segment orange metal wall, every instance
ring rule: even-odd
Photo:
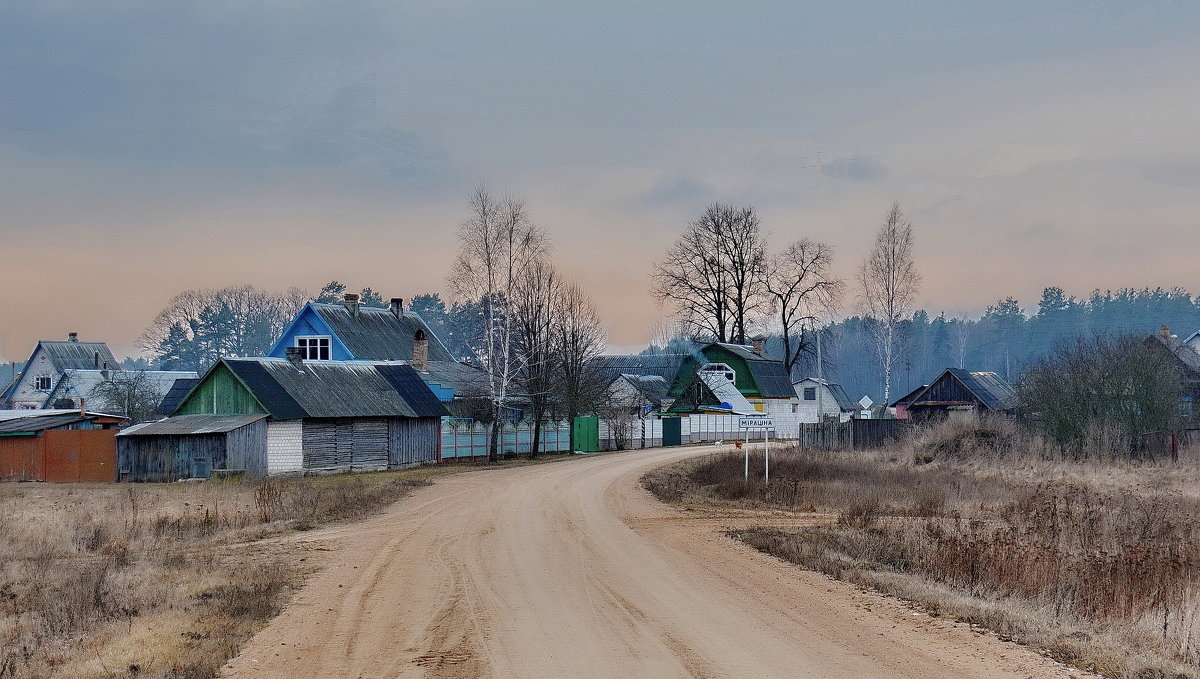
[[[0,479],[11,480],[41,480],[43,476],[42,454],[43,439],[39,436],[0,437]]]
[[[116,478],[116,430],[49,430],[38,436],[0,438],[0,479],[36,480],[52,482],[114,482]]]
[[[54,482],[116,482],[116,430],[53,430],[45,432],[46,444],[44,454],[45,481]]]

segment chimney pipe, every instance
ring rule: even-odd
[[[285,358],[294,365],[298,370],[302,370],[303,366],[302,349],[298,347],[287,347],[285,350]]]
[[[1162,325],[1159,330],[1160,332],[1160,336],[1165,340],[1169,341],[1171,338],[1170,328],[1166,325]]]
[[[765,345],[765,336],[759,335],[752,338],[753,353],[763,357]]]
[[[78,342],[78,333],[76,332],[69,332],[68,337],[68,341],[73,342]]]
[[[428,365],[428,339],[423,329],[418,328],[414,335],[413,346],[413,355],[412,364],[414,368],[419,371],[423,371],[427,369]]]
[[[344,305],[353,317],[357,317],[359,313],[359,295],[356,293],[348,293],[344,293]]]
[[[403,298],[394,297],[389,300],[389,306],[392,313],[397,319],[401,318],[403,311]]]

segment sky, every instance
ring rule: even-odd
[[[172,296],[185,289],[248,283],[272,291],[297,286],[315,291],[331,279],[401,297],[444,291],[468,195],[475,185],[522,198],[553,240],[555,265],[593,296],[616,347],[645,343],[662,314],[648,293],[651,266],[685,225],[713,201],[755,206],[775,250],[803,236],[834,245],[836,273],[850,279],[893,200],[912,219],[924,309],[972,313],[1007,295],[1034,309],[1042,288],[1056,284],[1081,297],[1096,288],[1183,286],[1200,292],[1200,89],[1195,86],[1200,54],[1200,4],[1192,2],[949,2],[645,2],[559,3],[257,1],[45,0],[0,5],[0,315],[0,357],[20,361],[40,338],[107,340],[118,355],[134,352],[135,338]]]

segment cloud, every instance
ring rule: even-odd
[[[874,180],[886,174],[886,169],[876,161],[866,157],[856,156],[856,157],[837,159],[821,166],[820,170],[825,175],[833,178],[864,182]]]
[[[1200,187],[1200,163],[1188,162],[1174,162],[1172,163],[1159,163],[1146,166],[1142,168],[1142,176],[1148,182],[1170,186],[1183,187]]]
[[[683,207],[691,208],[710,199],[713,194],[712,188],[700,181],[682,175],[674,178],[659,181],[642,194],[641,202],[647,205],[656,206]]]

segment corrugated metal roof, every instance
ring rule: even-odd
[[[398,318],[388,309],[360,307],[356,316],[342,304],[326,304],[313,302],[310,306],[332,330],[355,359],[382,361],[413,359],[413,338],[418,329],[424,331],[429,340],[428,361],[454,361],[452,355],[417,313],[406,311]]]
[[[595,357],[588,365],[599,374],[605,384],[611,384],[623,375],[632,375],[655,376],[662,378],[668,385],[668,394],[673,388],[681,392],[701,363],[697,357],[687,354],[628,354],[626,355],[603,355]]]
[[[70,425],[82,422],[89,422],[96,419],[96,415],[85,415],[75,411],[60,412],[54,411],[27,411],[25,413],[36,412],[53,412],[57,414],[43,414],[19,418],[11,418],[0,421],[0,434],[6,434],[41,431]]]
[[[660,407],[662,403],[667,397],[669,385],[665,379],[656,375],[621,375],[645,400],[656,408]]]
[[[1155,338],[1168,349],[1185,368],[1193,373],[1193,378],[1200,377],[1200,353],[1185,342],[1181,342],[1178,338],[1173,337],[1169,339],[1163,337],[1155,334]]]
[[[955,377],[990,409],[999,411],[1008,410],[1016,406],[1018,399],[1017,393],[1009,383],[993,372],[969,372],[965,370],[956,368],[946,370]]]
[[[453,390],[456,397],[462,397],[483,396],[489,394],[489,380],[487,372],[478,367],[452,361],[430,361],[425,370],[417,371],[426,383],[433,384]]]
[[[110,368],[117,369],[121,364],[112,354],[106,343],[100,342],[54,341],[42,340],[39,345],[58,371],[73,369],[78,370],[102,368],[106,362]]]
[[[448,414],[429,388],[410,366],[401,364],[384,364],[362,361],[308,361],[298,367],[286,359],[266,358],[227,358],[222,360],[246,385],[262,405],[277,419],[293,419],[307,417],[340,417],[391,416],[414,417],[442,416]],[[384,367],[389,376],[379,369]]]
[[[757,414],[757,410],[736,387],[733,383],[720,374],[705,372],[700,372],[698,377],[712,393],[721,404],[728,404],[732,413],[739,414]]]
[[[197,373],[190,371],[139,371],[109,370],[106,375],[104,370],[66,370],[45,401],[46,406],[52,406],[59,398],[68,398],[77,401],[81,398],[87,399],[96,387],[106,381],[119,381],[138,379],[146,379],[145,386],[159,393],[166,394],[176,380],[182,378],[197,378]]]
[[[183,415],[152,422],[135,425],[119,432],[118,436],[183,435],[226,433],[266,418],[268,415],[200,415]]]

